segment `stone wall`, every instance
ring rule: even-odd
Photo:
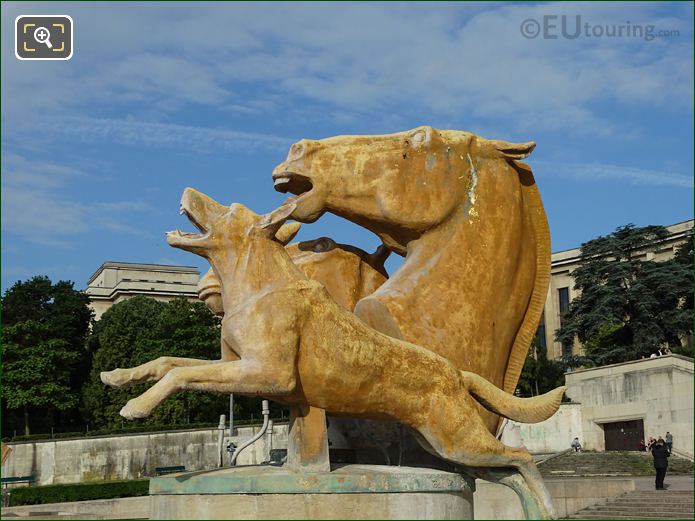
[[[582,421],[581,404],[575,403],[564,403],[552,417],[545,421],[535,424],[527,424],[509,421],[503,431],[502,442],[510,446],[525,446],[533,454],[544,454],[560,452],[569,449],[574,437],[582,437]]]
[[[189,470],[208,470],[218,467],[218,429],[204,429],[187,431],[174,431],[128,435],[44,441],[11,443],[12,452],[2,468],[3,476],[19,476],[34,475],[39,485],[80,482],[84,481],[132,479],[153,476],[155,467],[183,465]],[[257,464],[268,459],[267,435],[240,454],[238,464]],[[287,424],[274,424],[272,444],[274,448],[287,448]],[[237,445],[252,436],[261,427],[241,427],[233,440]]]
[[[633,478],[575,478],[577,479],[545,480],[546,485],[552,497],[558,518],[565,518],[587,507],[603,503],[608,499],[635,490],[635,484]],[[474,520],[517,520],[525,519],[519,498],[510,488],[476,479],[476,491],[474,495]]]
[[[591,478],[579,479],[546,480],[558,517],[569,516],[581,509],[604,502],[609,498],[634,490],[634,480],[630,478]],[[13,514],[17,516],[26,516],[32,513],[39,516],[56,512],[89,515],[89,519],[147,519],[150,513],[150,497],[144,497],[24,506],[7,508],[2,509],[2,515]],[[504,486],[477,480],[474,498],[474,520],[524,519],[520,501],[512,490]]]
[[[674,450],[693,458],[693,359],[672,355],[577,371],[566,376],[567,394],[573,400],[581,403],[582,429],[582,441],[584,448],[601,451],[605,449],[603,423],[643,419],[645,437],[664,436],[668,430],[674,435]]]

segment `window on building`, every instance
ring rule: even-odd
[[[558,288],[559,306],[561,322],[562,322],[562,318],[569,310],[569,287]]]
[[[560,323],[562,326],[564,317],[569,311],[569,287],[564,287],[562,288],[558,288],[558,294],[560,317]],[[566,341],[562,343],[562,357],[565,358],[573,356],[573,341]]]

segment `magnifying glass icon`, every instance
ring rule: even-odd
[[[46,45],[50,50],[53,47],[50,41],[50,31],[42,26],[35,29],[34,34],[34,38],[38,43],[42,43]]]

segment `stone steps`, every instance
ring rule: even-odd
[[[636,520],[641,519],[659,519],[663,520],[670,519],[693,519],[693,514],[676,514],[672,516],[665,516],[662,514],[656,514],[652,516],[641,516],[637,517],[633,515],[628,515],[608,514],[601,512],[597,512],[594,514],[576,514],[567,518],[568,519],[632,519]]]
[[[589,507],[572,515],[567,519],[617,519],[650,520],[693,519],[695,512],[692,491],[654,491],[634,491],[609,500],[605,504]]]
[[[617,477],[626,476],[654,476],[653,461],[650,454],[641,452],[624,452],[612,451],[603,453],[583,452],[579,453],[569,452],[540,463],[538,464],[540,472],[546,477],[586,477],[613,476]],[[693,463],[688,460],[672,455],[669,461],[668,475],[693,475]]]

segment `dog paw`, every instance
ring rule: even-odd
[[[127,419],[131,420],[141,418],[148,417],[151,411],[144,407],[140,406],[136,399],[131,399],[120,411],[120,415]]]
[[[127,370],[121,369],[115,369],[111,371],[100,372],[100,377],[101,381],[105,384],[112,387],[120,387],[129,383],[130,379]]]

